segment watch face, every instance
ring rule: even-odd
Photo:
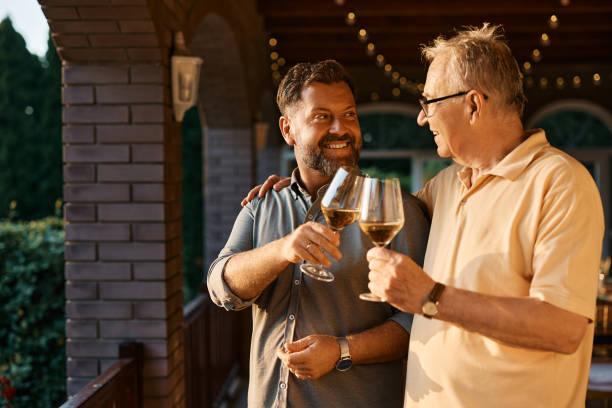
[[[423,305],[422,310],[425,317],[431,317],[437,314],[437,308],[436,304],[430,301],[428,301]]]
[[[351,368],[353,363],[351,359],[341,359],[336,365],[336,369],[340,371],[345,371]]]

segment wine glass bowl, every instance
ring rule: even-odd
[[[375,178],[366,178],[363,183],[359,224],[361,230],[368,236],[375,246],[379,247],[383,247],[390,243],[395,236],[401,229],[404,223],[403,203],[402,199],[400,183],[398,178],[377,179]],[[371,293],[362,293],[358,297],[363,300],[379,302],[383,300]]]
[[[335,174],[326,191],[321,201],[321,210],[330,229],[335,231],[339,231],[354,222],[358,220],[360,212],[361,191],[364,179],[356,168],[348,168],[340,167]],[[334,275],[320,265],[314,265],[309,263],[305,263],[300,266],[301,271],[315,279],[323,281],[330,282],[334,280]]]

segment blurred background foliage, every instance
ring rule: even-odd
[[[59,406],[66,397],[65,364],[65,305],[63,264],[64,246],[64,227],[60,217],[49,217],[37,221],[25,222],[0,221],[0,304],[2,308],[2,317],[0,321],[0,375],[9,378],[18,391],[11,405],[16,408],[46,408]],[[0,407],[5,407],[7,403],[0,398]]]

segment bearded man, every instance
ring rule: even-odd
[[[404,362],[407,351],[412,315],[400,312],[386,303],[361,302],[357,296],[368,288],[368,267],[365,253],[373,246],[354,223],[338,233],[327,227],[320,209],[320,202],[328,183],[340,166],[356,166],[363,140],[356,112],[353,84],[342,66],[335,61],[327,60],[315,64],[301,63],[291,68],[279,86],[277,102],[282,115],[279,122],[281,132],[287,144],[294,147],[297,164],[288,187],[251,201],[240,212],[226,245],[208,272],[207,282],[210,295],[216,304],[228,310],[240,310],[251,306],[253,320],[248,401],[251,407],[401,407],[403,398]],[[401,230],[391,244],[393,249],[421,262],[425,251],[429,222],[417,199],[409,196],[404,204],[405,222],[410,228]],[[302,274],[299,265],[305,261],[327,267],[336,277],[333,283],[321,282]]]

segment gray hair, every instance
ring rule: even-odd
[[[450,56],[447,68],[449,85],[459,92],[475,89],[495,98],[502,107],[513,109],[522,117],[526,100],[523,90],[522,77],[518,64],[504,38],[502,26],[486,23],[480,28],[471,26],[465,27],[449,40],[439,35],[431,45],[422,45],[421,50],[423,56],[430,64],[435,57],[442,54]]]

